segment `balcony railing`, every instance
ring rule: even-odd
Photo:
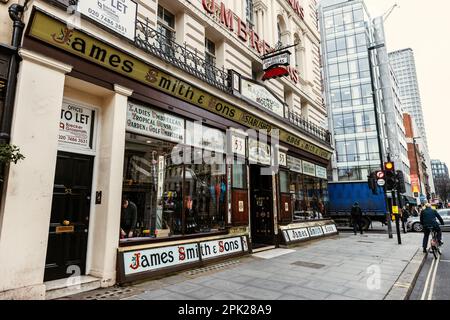
[[[168,37],[149,26],[151,22],[147,19],[143,20],[138,20],[136,26],[137,30],[135,42],[135,45],[146,52],[154,55],[175,66],[216,87],[230,94],[231,90],[229,75],[224,68],[220,69],[213,64],[207,61],[204,56],[195,51],[188,49],[186,43],[183,45],[176,43],[174,37]]]
[[[326,142],[327,144],[331,144],[331,135],[329,131],[305,119],[301,116],[291,111],[286,108],[285,113],[285,117],[291,124],[300,129],[300,131],[305,132],[317,138],[322,141]]]

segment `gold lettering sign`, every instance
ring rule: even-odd
[[[274,129],[279,129],[279,140],[328,160],[331,158],[331,153],[290,133],[271,124],[266,121],[228,103],[186,83],[144,62],[122,52],[77,30],[68,28],[65,24],[46,15],[40,11],[36,11],[28,35],[44,42],[118,73],[138,81],[158,90],[214,113],[252,129],[266,129],[269,133]]]

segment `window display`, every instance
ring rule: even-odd
[[[216,232],[224,229],[227,204],[227,183],[225,159],[225,155],[192,147],[187,147],[193,158],[191,162],[177,164],[172,161],[172,152],[177,144],[132,133],[126,133],[125,158],[123,176],[123,196],[121,226],[121,242],[141,240],[157,237],[165,237],[180,236],[198,233]]]
[[[291,194],[293,213],[293,220],[302,220],[323,219],[326,214],[326,211],[328,200],[327,181],[319,178],[308,176],[293,172],[290,172],[289,182],[290,181],[289,190]]]

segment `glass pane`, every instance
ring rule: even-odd
[[[190,234],[217,231],[225,227],[225,219],[227,196],[226,165],[222,154],[222,160],[216,161],[208,157],[208,153],[204,151],[203,158],[203,163],[186,165],[184,194],[185,226],[185,233]]]
[[[233,188],[243,189],[247,189],[247,178],[246,165],[244,164],[236,164],[236,163],[232,166],[233,176]]]
[[[123,198],[121,220],[121,242],[128,238],[139,238],[154,237],[160,231],[160,235],[167,236],[181,233],[181,228],[175,228],[177,222],[181,223],[181,190],[183,165],[171,165],[171,153],[175,145],[171,143],[127,133],[126,138],[123,177]]]
[[[279,172],[280,184],[280,192],[283,193],[289,193],[289,173],[286,171],[281,171]]]

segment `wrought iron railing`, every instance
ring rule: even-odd
[[[192,50],[188,49],[186,43],[182,45],[178,44],[173,37],[168,37],[159,32],[151,27],[149,19],[141,20],[139,18],[136,24],[137,31],[135,41],[135,45],[146,52],[154,55],[177,67],[214,86],[230,94],[231,90],[229,75],[224,68],[220,69],[213,64],[206,60],[204,55]]]
[[[327,144],[331,144],[331,136],[330,132],[306,119],[300,115],[291,111],[286,108],[285,114],[285,118],[293,125],[298,128],[303,132],[309,133],[311,135],[327,143]]]

